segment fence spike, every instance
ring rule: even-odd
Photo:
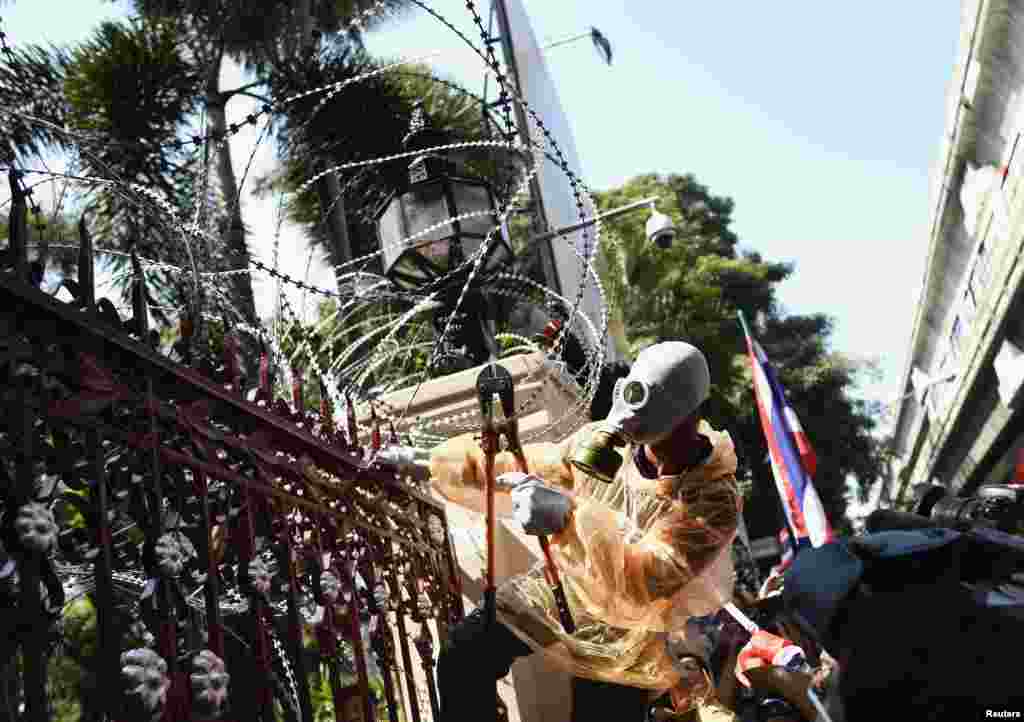
[[[356,415],[353,403],[350,395],[346,394],[347,414],[348,436],[350,448],[354,450],[358,450],[359,446],[358,429]]]
[[[373,451],[378,451],[382,446],[381,432],[379,420],[376,415],[374,406],[371,403],[371,422],[372,426],[371,445]]]
[[[294,412],[299,419],[304,415],[303,382],[302,369],[295,365],[293,365],[291,370],[292,374],[292,401],[294,408]]]
[[[26,195],[20,186],[17,171],[12,168],[9,171],[9,183],[12,196],[9,220],[9,260],[19,280],[27,281],[29,277],[27,254],[27,210]]]
[[[95,291],[92,238],[87,226],[85,214],[83,212],[78,224],[78,230],[80,243],[79,248],[77,273],[80,289],[82,296],[81,301],[89,310],[95,306]]]
[[[140,340],[145,341],[149,326],[148,309],[145,286],[145,278],[136,252],[134,247],[131,252],[131,262],[133,270],[132,298],[133,314],[132,325]]]

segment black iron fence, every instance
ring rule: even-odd
[[[82,230],[78,282],[65,284],[75,299],[63,303],[38,288],[40,276],[26,250],[24,197],[12,175],[11,238],[0,264],[0,520],[0,640],[0,721],[54,719],[60,671],[54,660],[74,659],[78,717],[83,720],[319,720],[332,706],[335,722],[438,720],[433,670],[435,652],[464,610],[444,509],[416,487],[422,481],[383,463],[368,464],[368,451],[333,425],[329,406],[317,415],[273,397],[272,385],[263,377],[249,388],[230,354],[216,367],[175,363],[156,350],[139,273],[133,318],[123,321],[109,301],[95,301],[91,241]],[[95,631],[89,643],[72,643],[61,622],[64,610],[81,601],[95,612]],[[191,342],[187,322],[181,343]]]

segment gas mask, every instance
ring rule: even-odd
[[[692,415],[710,395],[710,375],[706,359],[696,347],[683,342],[674,341],[656,344],[645,349],[639,354],[627,377],[616,382],[611,413],[603,424],[596,428],[590,438],[581,441],[571,460],[576,469],[610,484],[622,465],[622,456],[615,449],[628,443],[652,445],[670,436],[677,426]]]

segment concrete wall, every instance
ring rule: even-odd
[[[421,432],[444,439],[463,433],[478,433],[480,426],[479,403],[475,382],[483,366],[481,366],[392,392],[375,399],[374,404],[378,416],[394,417],[396,429],[400,434]],[[515,402],[520,414],[520,434],[524,442],[566,437],[587,421],[588,407],[575,408],[582,396],[582,391],[566,373],[544,364],[545,354],[539,352],[512,356],[500,361],[509,372],[515,385]],[[361,441],[366,446],[370,441],[370,408],[368,404],[358,404],[356,409]],[[387,432],[386,424],[381,431]]]

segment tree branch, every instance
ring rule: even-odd
[[[242,94],[244,93],[253,97],[260,97],[249,93],[244,92],[250,89],[265,84],[263,80],[257,80],[234,89],[220,92],[225,101],[236,94]]]
[[[224,103],[234,95],[242,95],[256,99],[263,103],[271,103],[271,99],[265,96],[243,90],[238,89],[223,93],[220,96]]]
[[[264,48],[265,57],[270,63],[272,68],[279,72],[285,69],[285,65],[280,55],[279,49],[276,43],[265,39],[261,42]]]
[[[216,57],[215,64],[218,69],[220,69],[222,65],[223,58],[225,53],[225,43],[222,36],[219,40],[216,52]]]

